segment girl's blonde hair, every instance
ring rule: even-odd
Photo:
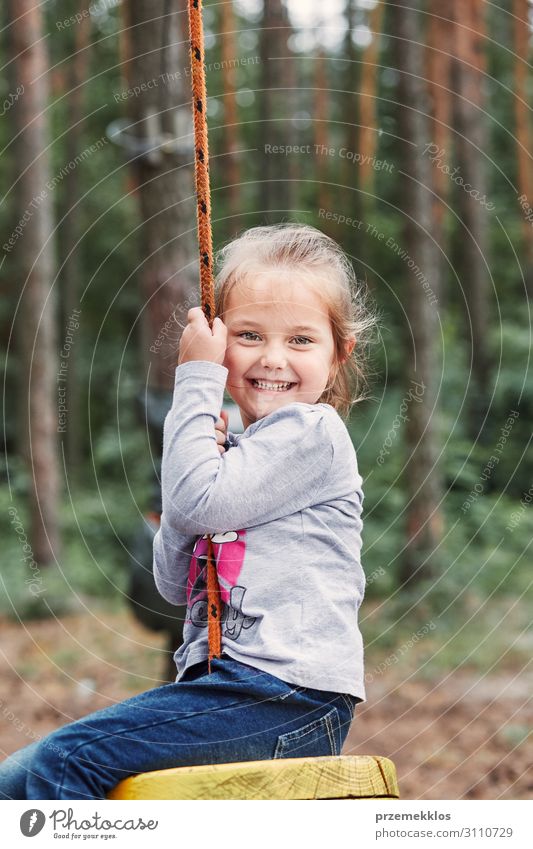
[[[216,256],[218,271],[215,282],[216,315],[223,317],[229,294],[234,285],[252,277],[258,272],[273,269],[296,271],[299,277],[304,276],[327,305],[334,339],[334,378],[317,401],[332,405],[342,416],[348,416],[352,405],[364,397],[362,391],[366,384],[366,354],[369,340],[377,321],[374,311],[370,308],[367,289],[358,282],[350,262],[338,244],[331,238],[310,225],[291,223],[254,227],[244,232],[221,249]],[[343,363],[342,358],[346,356],[345,344],[354,336],[356,340],[354,351]]]

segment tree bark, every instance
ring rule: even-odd
[[[442,4],[437,0],[431,0],[429,9],[430,15],[427,26],[427,44],[425,54],[425,64],[428,87],[430,110],[430,135],[428,141],[433,145],[430,156],[447,158],[451,142],[452,100],[451,95],[452,77],[451,72],[454,47],[453,38],[454,30],[452,21],[443,16]],[[442,313],[444,302],[445,258],[449,252],[445,231],[447,208],[450,198],[450,179],[442,168],[432,167],[431,172],[433,195],[432,204],[433,231],[435,240],[440,251],[438,255],[439,269],[439,301]]]
[[[515,61],[514,66],[514,95],[515,132],[517,144],[517,172],[518,193],[529,205],[533,205],[533,189],[531,153],[532,145],[527,85],[530,30],[529,17],[530,3],[526,0],[513,0],[513,25]],[[529,294],[533,296],[533,227],[522,213],[522,225],[524,252],[526,261],[526,271],[525,275]]]
[[[80,200],[82,196],[82,187],[79,167],[74,167],[66,175],[61,185],[61,201],[59,205],[59,221],[57,229],[60,270],[62,313],[61,327],[66,327],[70,317],[75,315],[74,311],[80,309],[79,298],[82,270],[80,262],[80,246],[78,242],[82,236]],[[88,75],[90,54],[89,49],[91,29],[91,16],[83,16],[79,23],[68,30],[71,57],[66,67],[66,94],[70,124],[66,136],[66,163],[72,162],[83,150],[85,103],[84,85]],[[80,332],[78,329],[76,343],[71,346],[69,353],[69,365],[66,381],[67,396],[69,400],[69,426],[66,433],[66,449],[69,478],[79,481],[79,476],[82,470],[81,433],[81,401],[79,363]],[[86,6],[85,0],[76,0],[73,7],[69,3],[68,14],[82,13]]]
[[[282,104],[287,102],[287,75],[293,72],[290,66],[292,58],[279,59],[288,55],[287,39],[290,31],[286,10],[281,0],[264,0],[260,35],[261,83],[261,107],[260,112],[263,123],[263,138],[271,147],[291,144],[294,137],[291,113],[284,118]],[[259,178],[262,185],[261,193],[265,218],[271,222],[276,221],[292,208],[292,194],[293,188],[291,181],[295,160],[290,157],[284,158],[264,148],[259,160],[262,164],[262,170]]]
[[[238,151],[241,144],[238,112],[235,94],[236,86],[235,61],[237,57],[237,50],[235,34],[235,16],[232,2],[223,2],[220,7],[222,76],[224,104],[223,150],[224,154],[224,172],[227,189],[225,195],[227,200],[229,220],[225,229],[228,237],[234,236],[239,228],[239,215],[242,211],[239,201],[239,185],[240,181]]]
[[[186,0],[126,0],[122,5],[124,31],[121,40],[121,52],[126,89],[140,90],[140,95],[127,97],[128,133],[133,139],[130,163],[142,219],[140,278],[142,309],[141,338],[145,369],[143,384],[148,384],[148,392],[143,386],[138,397],[150,436],[153,454],[159,460],[154,475],[152,510],[157,516],[161,511],[160,478],[156,480],[160,468],[163,420],[171,404],[179,340],[189,309],[200,303],[194,176],[194,142],[192,118],[189,38]],[[169,644],[174,648],[182,642],[182,625],[177,615],[174,623],[166,612],[160,615],[161,600],[152,607],[153,618],[169,631]],[[150,605],[153,585],[149,552],[142,562],[141,582],[134,591],[134,601]],[[169,657],[165,675],[171,662]]]
[[[420,27],[420,0],[403,0],[395,6],[395,30],[398,36],[397,59],[399,74],[398,92],[399,108],[399,135],[403,140],[402,170],[404,174],[401,190],[403,200],[405,248],[408,256],[402,260],[403,268],[410,268],[407,285],[408,345],[407,356],[409,384],[405,390],[408,420],[406,427],[407,448],[406,483],[408,502],[406,510],[407,536],[400,572],[401,583],[418,583],[439,573],[437,551],[442,532],[441,502],[442,484],[437,462],[436,412],[435,408],[438,379],[436,345],[439,338],[437,307],[434,299],[437,295],[438,263],[431,235],[432,215],[430,164],[419,145],[428,137],[428,97],[423,75],[423,48]],[[430,290],[424,288],[423,281],[428,281]]]
[[[346,120],[344,144],[347,150],[355,153],[358,149],[360,110],[361,103],[357,93],[360,87],[360,66],[357,60],[355,48],[352,37],[352,33],[356,23],[356,0],[346,0],[345,14],[347,25],[347,30],[343,54],[346,58],[346,68],[344,76],[344,87],[347,94],[343,97],[344,105],[344,116],[350,116],[351,120]],[[341,168],[343,186],[354,186],[354,166],[351,160],[343,158]]]
[[[327,77],[327,70],[324,49],[320,46],[314,59],[315,80],[314,89],[314,95],[315,105],[313,119],[316,169],[317,189],[317,200],[319,209],[331,210],[331,188],[329,184],[329,156],[327,152],[328,144],[328,117],[329,89]]]
[[[480,438],[490,399],[490,369],[487,333],[489,318],[488,304],[490,277],[487,267],[488,237],[488,212],[478,198],[487,198],[486,154],[488,138],[485,114],[486,103],[484,70],[486,66],[484,50],[485,32],[485,0],[473,0],[469,3],[453,0],[455,26],[455,60],[453,68],[455,82],[454,113],[455,146],[460,174],[465,183],[473,187],[478,197],[473,196],[459,185],[456,192],[457,208],[463,226],[459,236],[461,245],[459,273],[466,299],[466,329],[471,341],[472,385],[469,392],[468,407],[469,415],[468,428],[472,440]]]
[[[140,282],[143,306],[142,319],[142,349],[149,386],[157,390],[172,391],[179,338],[186,322],[188,309],[199,303],[196,239],[196,206],[194,194],[192,116],[190,103],[189,42],[186,26],[187,6],[185,0],[128,0],[123,5],[125,35],[122,40],[121,51],[125,61],[124,75],[127,88],[143,87],[139,95],[127,97],[127,112],[131,123],[128,134],[136,140],[137,149],[132,149],[130,162],[137,188],[142,220],[142,262],[140,268]],[[177,139],[181,145],[185,136],[189,143],[184,150],[178,150]]]
[[[372,33],[372,40],[364,52],[361,77],[359,118],[360,124],[359,152],[361,156],[361,164],[359,168],[359,186],[363,193],[363,202],[366,207],[373,208],[373,202],[375,169],[372,164],[372,159],[376,153],[378,144],[377,87],[379,74],[378,63],[384,7],[384,3],[380,0],[370,13],[368,25]]]
[[[35,0],[10,0],[10,36],[19,84],[24,85],[24,93],[13,108],[18,137],[16,141],[17,194],[17,218],[25,220],[24,228],[15,248],[22,292],[17,338],[20,349],[22,369],[20,384],[22,396],[21,450],[28,467],[30,484],[29,501],[30,505],[32,554],[36,563],[43,567],[59,557],[58,503],[60,492],[58,457],[58,428],[60,424],[60,401],[64,396],[63,406],[68,407],[63,381],[56,380],[58,361],[56,318],[56,297],[53,288],[55,265],[52,236],[53,232],[52,192],[46,187],[51,177],[49,150],[48,104],[48,76],[49,66],[42,23],[42,5]]]

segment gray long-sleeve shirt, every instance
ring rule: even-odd
[[[214,425],[220,414],[228,369],[208,361],[189,361],[176,368],[173,404],[165,420],[163,440],[161,525],[154,539],[154,578],[160,594],[174,604],[187,604],[183,644],[174,654],[179,681],[188,666],[208,658],[206,564],[208,533],[212,536],[222,599],[222,650],[234,659],[300,686],[351,694],[365,701],[362,640],[358,624],[358,612],[364,593],[365,580],[360,561],[363,496],[355,451],[344,423],[332,406],[322,403],[312,405],[298,402],[286,405],[253,423],[240,435],[228,434],[230,447],[222,456],[217,447]]]

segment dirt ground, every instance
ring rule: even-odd
[[[453,671],[433,681],[403,675],[398,666],[393,666],[366,686],[368,701],[359,707],[344,748],[344,754],[380,754],[395,761],[402,799],[532,799],[533,793],[532,746],[528,739],[533,719],[531,678],[500,668],[497,675]],[[23,624],[0,618],[1,645],[0,660],[0,758],[70,721],[159,684],[165,664],[165,638],[138,625],[127,610],[110,612],[91,603],[85,611],[56,619],[30,621]]]

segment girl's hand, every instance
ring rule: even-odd
[[[226,450],[224,446],[227,439],[228,413],[222,409],[221,414],[221,418],[219,418],[215,424],[215,434],[218,447],[220,454],[223,454]]]
[[[196,307],[189,310],[188,315],[188,323],[184,330],[180,339],[178,365],[191,361],[202,360],[222,364],[225,356],[227,341],[227,329],[221,319],[216,316],[211,330],[201,307]]]

